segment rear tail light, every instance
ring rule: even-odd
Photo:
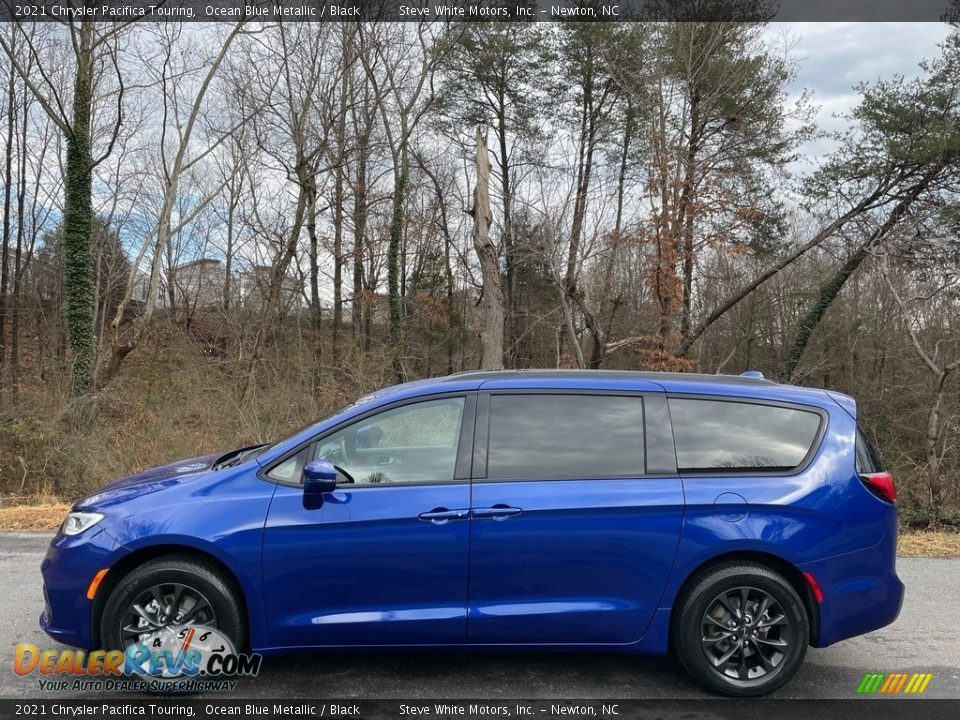
[[[860,477],[865,486],[878,497],[892,503],[896,502],[896,490],[893,476],[887,472],[861,474]]]

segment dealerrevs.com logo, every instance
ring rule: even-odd
[[[911,695],[924,693],[933,676],[929,673],[866,673],[857,688],[857,693],[862,694]]]
[[[87,653],[79,650],[41,650],[34,644],[25,643],[15,646],[13,671],[20,676],[39,675],[39,689],[47,691],[98,691],[177,692],[230,691],[236,688],[238,677],[253,677],[259,673],[263,656],[237,652],[229,639],[213,628],[192,625],[166,628],[129,645],[125,650],[98,650]]]

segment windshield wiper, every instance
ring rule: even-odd
[[[212,470],[217,470],[238,465],[249,457],[254,452],[260,448],[264,447],[264,445],[258,445],[254,446],[247,446],[225,454],[212,466]]]
[[[242,462],[245,453],[241,452],[229,460],[221,464],[218,469],[236,466]]]

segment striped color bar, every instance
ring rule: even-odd
[[[866,673],[857,688],[857,694],[922,694],[933,677],[931,673]]]

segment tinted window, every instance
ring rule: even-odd
[[[878,473],[884,471],[884,467],[879,455],[870,443],[862,429],[858,425],[857,429],[856,450],[857,473]]]
[[[619,397],[592,395],[493,395],[490,399],[490,417],[487,477],[494,479],[523,479],[527,478],[636,476],[644,473],[643,402],[640,397]]]
[[[325,437],[275,466],[267,475],[272,479],[285,482],[301,482],[304,463],[316,459],[329,459],[341,472],[338,482],[365,485],[400,483],[448,482],[453,479],[465,400],[462,396],[421,402],[388,410],[364,419]]]
[[[801,463],[815,440],[820,425],[820,416],[816,413],[789,408],[737,402],[671,398],[669,404],[677,453],[677,462],[679,471],[698,472],[752,470],[768,470],[779,471],[793,469]]]

